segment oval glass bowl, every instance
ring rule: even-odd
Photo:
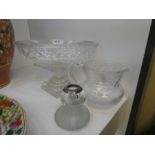
[[[26,123],[25,114],[23,110],[16,101],[7,97],[3,95],[0,95],[0,134],[3,135],[22,135],[26,133]]]
[[[76,42],[69,40],[69,41],[57,39],[52,39],[54,40],[42,41],[33,40],[21,41],[16,41],[15,44],[19,51],[21,53],[25,56],[32,60],[36,65],[48,70],[49,70],[55,73],[50,80],[46,81],[42,84],[42,88],[47,92],[51,94],[56,97],[60,97],[61,90],[62,90],[64,86],[70,83],[69,80],[67,73],[67,69],[70,64],[76,60],[79,61],[84,61],[89,58],[94,56],[93,55],[99,43],[91,41],[86,41]]]

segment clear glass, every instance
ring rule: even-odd
[[[63,104],[56,112],[55,115],[55,120],[58,126],[66,130],[76,130],[81,128],[85,126],[89,121],[90,115],[89,111],[85,105],[83,104],[85,101],[85,95],[83,89],[79,85],[71,84],[69,85],[67,85],[63,90],[62,97],[61,95],[61,100]]]
[[[84,61],[83,62],[93,56],[98,45],[98,43],[97,42],[89,41],[84,41],[76,42],[69,40],[69,41],[57,39],[52,39],[54,40],[42,41],[33,40],[21,41],[16,41],[15,44],[21,53],[33,61],[36,65],[51,71],[55,73],[54,74],[50,79],[51,80],[46,81],[42,84],[42,88],[47,92],[51,94],[55,97],[60,97],[60,94],[64,86],[70,83],[68,78],[67,69],[69,65],[70,64],[76,60],[80,61]]]
[[[94,107],[99,108],[108,108],[112,107],[118,103],[123,96],[124,94],[124,90],[120,83],[121,77],[122,79],[123,73],[128,69],[117,63],[104,62],[100,60],[89,60],[84,63],[78,64],[80,63],[75,63],[71,65],[69,75],[71,81],[75,83],[77,83],[83,85],[84,89],[85,92],[87,97],[88,103]],[[76,74],[77,72],[84,77],[83,79]]]

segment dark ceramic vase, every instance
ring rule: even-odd
[[[13,27],[10,20],[4,19],[0,19],[0,88],[7,85],[8,83],[9,85],[10,79],[10,70],[12,62],[13,55],[14,51],[14,32]]]

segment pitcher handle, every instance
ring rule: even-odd
[[[79,85],[83,86],[86,82],[86,75],[84,67],[84,62],[80,61],[82,62],[74,62],[69,66],[68,71],[68,76],[71,83],[79,84]],[[83,80],[78,80],[77,76],[75,75],[78,74],[79,76],[79,73],[81,78],[82,74],[80,74],[79,70],[83,71],[83,73],[85,77],[85,79]]]

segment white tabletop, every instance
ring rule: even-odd
[[[87,106],[90,112],[90,120],[88,124],[83,128],[78,130],[72,131],[70,131],[64,130],[58,127],[55,122],[54,117],[56,111],[61,105],[61,104],[60,100],[53,97],[41,89],[41,82],[42,82],[49,79],[51,75],[51,73],[45,70],[33,66],[25,67],[27,66],[21,68],[12,70],[12,75],[11,82],[8,86],[1,89],[0,90],[0,94],[3,94],[18,101],[25,111],[26,112],[27,126],[27,134],[34,135],[47,135],[51,134],[62,135],[73,134],[82,135],[80,134],[89,135],[100,134],[101,132],[115,115],[120,108],[127,99],[126,95],[124,95],[124,96],[120,102],[114,107],[110,109],[97,109]]]

